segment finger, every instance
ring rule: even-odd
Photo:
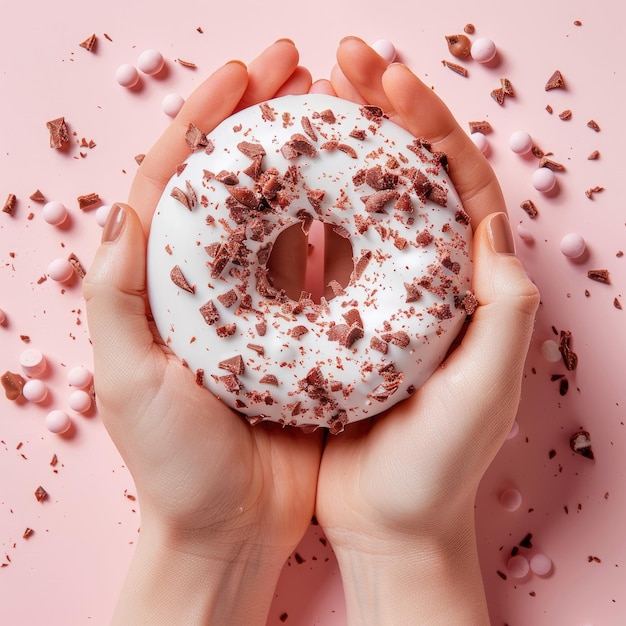
[[[209,132],[223,120],[231,114],[245,91],[248,81],[248,75],[245,65],[239,62],[230,62],[217,70],[194,91],[187,100],[179,113],[141,163],[130,192],[129,202],[137,212],[144,228],[144,232],[148,232],[152,214],[166,184],[178,165],[190,155],[190,149],[185,139],[189,125],[193,124],[204,132]]]
[[[281,39],[269,47],[248,65],[248,85],[235,110],[240,110],[268,99],[272,99],[285,83],[294,73],[298,66],[299,54],[293,42],[287,39]]]
[[[480,405],[489,409],[473,412],[478,417],[462,423],[457,418],[458,411],[449,410],[450,423],[440,428],[452,437],[470,438],[478,431],[488,450],[495,451],[509,430],[519,402],[524,363],[533,331],[535,315],[539,304],[539,294],[536,287],[528,277],[520,261],[513,253],[513,239],[506,213],[497,213],[489,216],[478,226],[474,239],[474,267],[473,290],[480,305],[472,316],[460,346],[450,355],[443,368],[438,370],[424,387],[427,395],[433,392],[442,397],[440,384],[445,384],[447,390],[454,389],[453,398],[475,399],[480,393]],[[422,402],[428,402],[428,398],[422,398]]]
[[[347,100],[361,104],[367,104],[366,100],[352,84],[345,75],[339,65],[336,64],[331,71],[330,81],[333,89],[337,96]]]
[[[164,363],[165,355],[154,343],[154,336],[146,318],[145,237],[138,217],[127,205],[113,205],[103,232],[103,240],[84,279],[83,288],[94,355],[94,368],[103,389],[117,390],[121,379],[130,385],[139,375],[150,377],[153,381],[159,379],[158,372],[148,371],[147,363]],[[160,358],[147,360],[146,355],[154,350]]]
[[[388,96],[392,108],[405,126],[414,136],[425,139],[430,142],[435,150],[444,152],[448,158],[450,176],[467,212],[471,216],[474,227],[482,221],[486,215],[495,212],[506,212],[505,204],[500,187],[490,166],[484,156],[473,143],[467,133],[463,131],[443,101],[405,66],[400,64],[391,64],[382,75],[382,84]]]
[[[318,94],[322,94],[334,96],[338,96],[337,95],[330,81],[326,79],[321,79],[314,82],[309,89],[309,93]]]
[[[307,237],[299,225],[295,225],[283,231],[274,242],[267,265],[274,288],[283,289],[290,298],[297,301],[304,289],[306,273],[308,245]]]
[[[277,91],[273,97],[280,97],[286,95],[299,95],[308,93],[310,90],[312,82],[312,78],[309,70],[301,66],[298,66],[293,73]]]
[[[337,53],[337,61],[343,77],[335,72],[334,78],[337,82],[336,88],[341,95],[346,98],[343,93],[358,92],[361,101],[381,107],[388,116],[392,114],[392,106],[387,95],[382,86],[382,76],[389,64],[385,59],[359,38],[353,37],[346,37],[340,43]]]

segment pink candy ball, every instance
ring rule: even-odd
[[[70,262],[66,259],[58,258],[50,262],[47,269],[48,276],[53,280],[59,282],[64,282],[69,280],[74,275],[74,268]]]
[[[471,55],[473,59],[481,63],[487,63],[491,61],[495,58],[497,51],[495,44],[493,41],[487,38],[478,38],[473,43],[471,47]]]
[[[509,146],[512,151],[518,154],[526,154],[532,149],[533,143],[531,135],[527,131],[518,130],[511,134],[509,141]]]
[[[40,379],[33,379],[27,381],[24,386],[22,392],[26,399],[32,402],[39,403],[44,401],[48,394],[47,386]]]
[[[138,83],[139,79],[139,75],[136,68],[129,64],[121,64],[117,69],[115,73],[115,77],[117,82],[122,86],[128,88],[134,87]]]
[[[574,259],[580,257],[585,252],[586,246],[585,240],[580,234],[574,233],[569,233],[562,238],[560,244],[560,250],[564,256]]]
[[[396,50],[394,45],[388,40],[380,39],[372,44],[372,48],[382,57],[388,62],[391,63],[395,60],[396,56]]]
[[[164,113],[170,117],[175,117],[178,113],[182,107],[184,103],[184,99],[180,95],[172,93],[165,96],[162,101],[162,109]]]
[[[101,205],[96,211],[95,216],[96,222],[100,227],[104,227],[106,223],[107,218],[111,208],[110,205]]]
[[[523,556],[518,554],[510,558],[507,563],[507,568],[508,572],[511,577],[520,579],[528,575],[530,571],[530,566],[528,560]]]
[[[81,413],[88,411],[91,407],[92,402],[90,394],[84,390],[78,389],[71,393],[68,399],[68,404],[72,410]]]
[[[85,367],[81,365],[71,368],[67,373],[67,382],[73,387],[83,389],[89,386],[92,380],[92,373]]]
[[[488,142],[487,138],[483,133],[479,132],[474,132],[470,134],[470,137],[475,146],[484,154],[488,148]]]
[[[534,574],[541,576],[547,576],[552,570],[553,565],[551,559],[546,555],[541,553],[537,553],[532,556],[530,562],[530,568]]]
[[[43,219],[49,224],[57,226],[62,224],[67,219],[67,209],[63,204],[57,201],[50,201],[45,204],[42,211]]]
[[[70,417],[62,410],[52,410],[46,417],[46,426],[49,431],[56,434],[62,434],[68,431],[72,424]]]
[[[141,53],[138,59],[137,64],[138,68],[143,72],[149,75],[154,75],[159,73],[162,69],[164,65],[164,57],[159,51],[152,49],[148,49]]]
[[[558,343],[552,339],[548,339],[542,343],[541,348],[541,353],[543,357],[547,362],[554,363],[561,361],[562,357]]]
[[[541,192],[546,193],[551,191],[556,186],[556,175],[551,169],[544,167],[540,167],[533,172],[532,179],[532,184],[534,188]]]
[[[500,496],[500,503],[504,509],[510,512],[513,512],[519,509],[522,503],[522,496],[520,492],[515,489],[511,488],[503,491]]]

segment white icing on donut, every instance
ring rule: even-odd
[[[148,280],[151,309],[161,337],[209,390],[254,423],[265,419],[285,424],[325,426],[338,433],[346,423],[377,415],[408,396],[426,380],[443,359],[471,307],[468,295],[471,279],[471,227],[449,179],[441,155],[430,153],[409,133],[382,116],[380,110],[324,95],[285,96],[238,112],[218,126],[183,164],[167,185],[152,221],[148,253]],[[297,303],[273,287],[266,265],[273,242],[284,229],[300,223],[306,232],[314,219],[335,225],[335,230],[351,240],[355,268],[346,287],[335,285],[336,297],[316,304],[305,293]]]

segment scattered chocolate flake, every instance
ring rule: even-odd
[[[499,570],[496,570],[497,575],[503,580],[507,580],[507,575],[503,572]]]
[[[578,20],[576,20],[572,23],[576,26],[580,26],[582,25],[582,21]]]
[[[111,37],[106,33],[103,33],[103,35],[107,40],[111,42],[113,41]]]
[[[567,393],[569,389],[569,384],[568,380],[564,377],[560,379],[559,384],[559,394],[564,397]]]
[[[81,47],[85,49],[89,52],[91,52],[96,44],[97,40],[95,33],[94,33],[78,45]]]
[[[463,297],[459,302],[458,306],[463,309],[468,316],[472,315],[476,310],[478,308],[479,304],[478,300],[473,292],[468,290]]]
[[[572,451],[590,460],[594,460],[594,455],[591,444],[589,431],[581,430],[571,435],[570,440],[570,447]]]
[[[144,154],[136,154],[134,158],[137,164],[140,165],[143,161],[146,155]]]
[[[622,310],[622,306],[620,300],[616,297],[615,296],[613,303],[615,308],[619,310]]]
[[[99,204],[101,200],[98,194],[94,192],[89,194],[83,195],[77,197],[77,201],[80,209],[85,210],[92,208]]]
[[[279,616],[279,618],[281,622],[286,622],[288,618],[288,614],[286,611]]]
[[[490,92],[491,97],[500,105],[504,105],[505,95],[504,89],[500,87],[495,89]]]
[[[524,537],[519,543],[519,546],[527,549],[531,549],[532,547],[532,537],[533,537],[532,533],[527,533]]]
[[[38,486],[34,493],[35,497],[38,502],[42,502],[43,501],[48,497],[48,493],[47,492],[42,486]]]
[[[170,273],[170,277],[173,283],[178,287],[191,294],[195,294],[195,286],[190,285],[184,276],[180,266],[175,265],[172,269]]]
[[[190,150],[194,151],[201,147],[207,147],[209,144],[206,134],[197,127],[191,122],[188,126],[185,136],[185,140]]]
[[[32,528],[28,527],[27,526],[23,533],[22,537],[23,539],[27,539],[34,534],[34,530]]]
[[[69,135],[67,126],[64,117],[60,117],[49,121],[45,123],[49,131],[50,137],[50,148],[60,149],[63,148],[65,144],[69,143]]]
[[[29,197],[32,201],[39,203],[43,203],[46,199],[43,193],[38,189],[36,191],[32,193]]]
[[[193,62],[187,61],[180,58],[175,59],[181,66],[192,69],[194,69],[198,66]]]
[[[265,374],[259,381],[259,383],[264,384],[275,386],[279,386],[279,382],[277,377],[275,375],[271,374]]]
[[[515,95],[515,91],[511,82],[510,79],[506,78],[500,78],[500,83],[505,95],[507,96],[514,97]]]
[[[215,324],[220,318],[219,313],[213,301],[209,299],[209,301],[202,305],[199,310],[203,317],[206,324],[211,325]]]
[[[301,124],[304,131],[306,135],[314,141],[318,141],[318,138],[313,126],[308,116],[303,116],[301,119]]]
[[[571,119],[572,115],[572,111],[570,109],[566,109],[559,114],[559,118],[564,121]]]
[[[14,401],[18,399],[22,396],[22,391],[26,380],[19,374],[7,371],[2,376],[0,381],[4,389],[7,399]]]
[[[596,132],[598,132],[601,130],[599,125],[598,124],[595,120],[592,119],[587,122],[587,126]]]
[[[455,213],[455,221],[466,226],[470,225],[471,219],[469,214],[463,209],[458,209]]]
[[[442,62],[443,65],[454,72],[464,77],[468,77],[468,70],[464,67],[458,64],[444,59]]]
[[[268,102],[266,102],[259,104],[259,108],[261,109],[262,119],[270,122],[275,121],[276,117],[276,112],[274,108],[270,106]]]
[[[50,465],[55,468],[58,463],[58,458],[56,454],[53,454],[52,459],[51,457]]]
[[[237,355],[230,358],[223,360],[218,363],[219,368],[230,372],[237,375],[242,375],[245,370],[245,365],[243,359],[241,355]]]
[[[554,171],[565,171],[565,166],[551,159],[544,155],[540,158],[539,167],[545,167]]]
[[[589,160],[597,160],[600,156],[600,152],[597,150],[592,151],[587,158]]]
[[[547,82],[545,86],[545,91],[547,91],[558,88],[565,88],[565,82],[563,77],[560,71],[556,70],[550,77]]]
[[[195,193],[188,195],[178,187],[174,187],[171,192],[170,196],[175,199],[191,212],[196,203],[197,199],[195,196]],[[193,192],[193,189],[190,190]]]
[[[17,202],[16,194],[9,193],[2,210],[5,213],[9,215],[14,215]]]
[[[553,107],[549,104],[547,104],[545,108],[548,113],[551,114],[553,113]]]
[[[531,219],[536,217],[538,215],[538,211],[533,201],[529,199],[522,201],[520,207],[528,214]]]
[[[68,260],[74,269],[76,273],[80,278],[84,278],[86,275],[86,271],[78,258],[74,253],[69,253]]]
[[[592,555],[591,555],[587,557],[587,559],[589,563],[593,562],[600,563],[602,562],[600,558],[596,556]]]
[[[492,132],[492,128],[491,124],[487,121],[483,120],[484,121],[475,121],[469,122],[470,133],[479,132],[483,134],[488,134]]]
[[[565,366],[568,371],[572,371],[577,368],[578,360],[577,354],[571,349],[572,335],[571,331],[560,331],[559,349]]]
[[[601,192],[605,189],[604,188],[600,186],[595,186],[592,188],[590,188],[585,191],[585,195],[590,199],[593,199],[593,194]]]
[[[223,325],[216,328],[216,333],[218,337],[223,338],[231,336],[235,334],[236,330],[236,323],[228,323]]]
[[[302,325],[298,325],[293,328],[291,332],[291,336],[296,339],[298,339],[309,332],[309,330],[306,326]]]
[[[602,283],[606,284],[610,284],[610,272],[606,269],[597,269],[593,270],[589,270],[587,273],[587,277],[592,280]]]

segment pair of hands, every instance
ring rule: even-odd
[[[437,96],[403,64],[389,64],[359,39],[347,38],[341,41],[331,79],[313,83],[309,72],[298,65],[299,54],[290,40],[277,41],[247,66],[237,61],[224,65],[199,86],[141,164],[127,204],[113,210],[84,285],[94,355],[95,383],[101,417],[134,477],[142,513],[140,540],[115,616],[123,623],[195,623],[264,624],[280,571],[315,514],[336,553],[342,574],[349,619],[358,624],[488,623],[474,538],[473,505],[478,483],[512,425],[519,398],[523,367],[539,297],[513,252],[503,197],[491,168]],[[146,239],[155,206],[172,171],[189,155],[184,135],[190,121],[207,133],[236,110],[277,96],[310,92],[330,93],[351,100],[381,106],[389,117],[449,156],[451,177],[474,226],[474,290],[480,303],[459,346],[418,392],[379,418],[350,425],[341,435],[324,440],[322,431],[311,434],[265,422],[253,428],[203,388],[198,388],[192,374],[166,349],[146,315]],[[273,253],[274,274],[280,270],[280,251]],[[283,281],[303,279],[292,272]],[[331,256],[326,270],[333,272]]]

